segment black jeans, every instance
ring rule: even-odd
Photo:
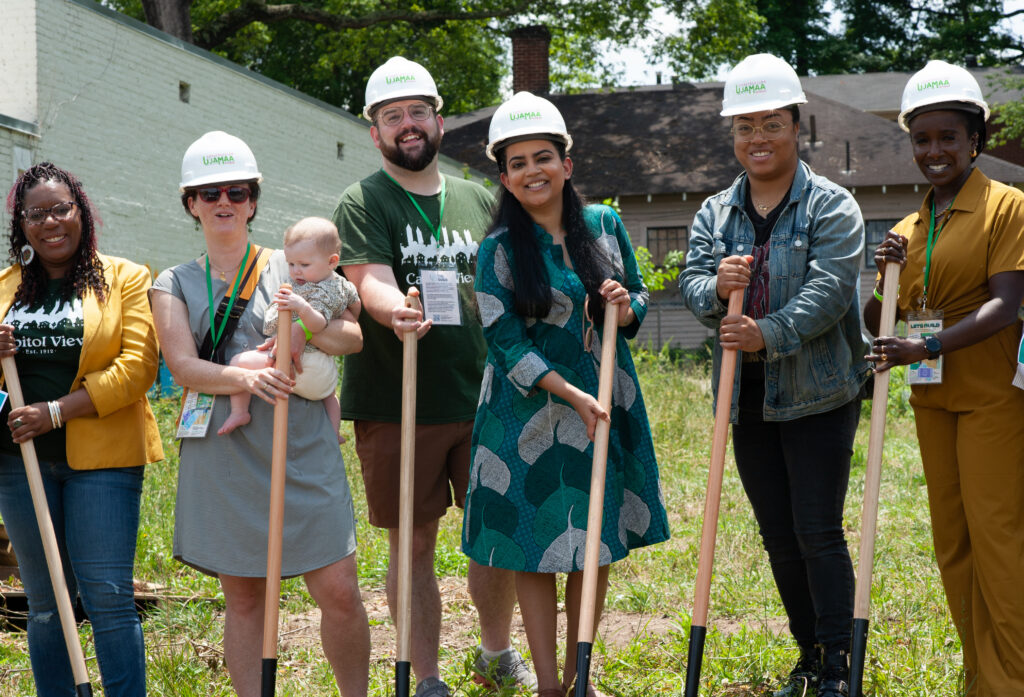
[[[755,515],[780,595],[788,615],[791,633],[802,648],[821,643],[829,651],[850,648],[854,583],[852,564],[843,530],[843,508],[848,485],[852,445],[860,413],[860,398],[831,411],[783,422],[763,421],[764,384],[762,364],[744,364],[739,403],[739,422],[733,429],[734,452],[741,480]]]

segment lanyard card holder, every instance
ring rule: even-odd
[[[214,403],[214,396],[186,389],[183,397],[181,411],[175,437],[179,439],[186,438],[200,438],[205,437],[210,425]]]
[[[458,275],[457,268],[453,265],[439,265],[429,268],[423,267],[419,269],[423,302],[423,314],[424,320],[432,320],[434,325],[460,326],[462,322],[458,288]]]
[[[907,317],[907,338],[925,339],[943,330],[943,314],[942,310],[923,309],[919,311],[909,313]],[[942,383],[943,355],[933,359],[926,359],[920,362],[909,364],[907,374],[907,383],[911,385],[936,385]]]

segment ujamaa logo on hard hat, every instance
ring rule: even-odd
[[[929,90],[947,88],[951,87],[949,81],[945,79],[939,79],[935,80],[931,80],[926,82],[921,82],[917,83],[917,89],[919,92]]]
[[[530,119],[530,120],[542,118],[542,114],[537,111],[522,111],[520,112],[512,112],[509,117],[510,121],[514,121],[526,119]]]
[[[415,77],[411,75],[396,75],[394,76],[386,76],[385,78],[386,84],[390,85],[393,84],[398,84],[408,82],[415,82]]]
[[[232,154],[218,154],[214,155],[202,155],[202,161],[204,165],[216,165],[235,164],[235,160]]]
[[[766,84],[764,80],[759,80],[750,82],[737,84],[735,90],[737,95],[755,95],[766,91]]]

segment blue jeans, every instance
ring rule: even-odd
[[[134,604],[133,571],[144,467],[73,471],[65,462],[41,461],[40,470],[71,596],[79,594],[91,622],[104,691],[108,697],[137,697],[145,694],[145,657],[141,624]],[[16,554],[29,606],[28,644],[37,693],[41,697],[75,697],[74,680],[22,459],[0,453],[0,512]]]
[[[755,514],[774,577],[796,641],[804,648],[819,643],[828,651],[849,650],[852,628],[854,573],[843,529],[843,507],[848,486],[852,446],[860,412],[859,397],[831,411],[782,422],[763,422],[764,386],[760,364],[744,364],[739,403],[739,420],[733,431],[734,453],[740,477]]]

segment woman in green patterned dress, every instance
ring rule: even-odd
[[[463,531],[463,551],[479,564],[515,570],[517,593],[542,697],[562,696],[575,676],[576,647],[594,433],[599,418],[611,422],[598,583],[598,619],[607,587],[609,564],[628,555],[629,550],[666,540],[669,533],[647,416],[626,338],[635,336],[647,308],[648,293],[640,275],[626,231],[614,210],[602,205],[583,205],[570,180],[574,163],[565,155],[572,143],[558,110],[549,101],[521,92],[497,109],[491,123],[487,155],[497,161],[503,187],[494,226],[480,247],[475,285],[488,351],[480,402],[474,425],[472,464]],[[617,313],[619,326],[611,414],[604,411],[595,398],[598,385],[601,313],[606,304]],[[556,660],[556,578],[558,572],[568,573],[566,596],[568,632],[563,678],[559,681]]]

